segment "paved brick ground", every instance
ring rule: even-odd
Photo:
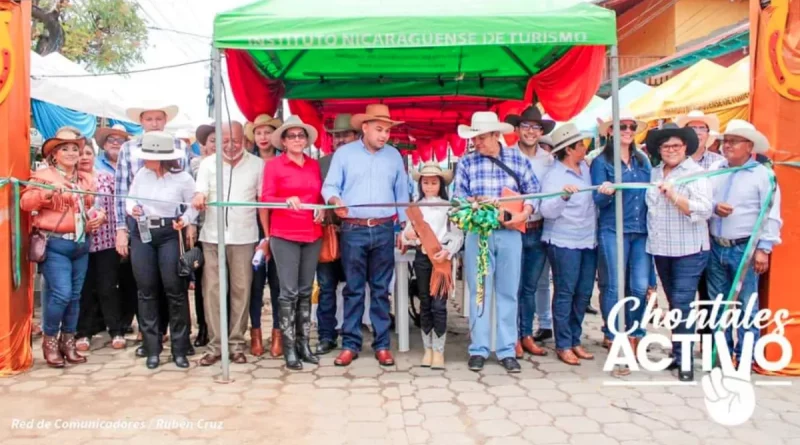
[[[31,444],[80,444],[103,445],[132,444],[302,444],[325,445],[352,444],[376,445],[437,444],[552,444],[597,445],[752,444],[759,445],[800,444],[800,383],[790,387],[756,387],[757,407],[751,420],[735,429],[719,426],[707,417],[701,387],[610,387],[602,383],[613,378],[602,371],[603,359],[599,316],[588,316],[585,324],[586,346],[600,358],[573,368],[556,361],[550,342],[548,357],[524,360],[522,373],[511,377],[492,360],[479,375],[466,369],[466,322],[454,312],[450,320],[446,371],[431,371],[416,366],[421,358],[419,334],[412,332],[412,352],[397,355],[397,365],[383,370],[367,351],[347,369],[333,366],[333,354],[323,358],[321,365],[290,373],[284,369],[282,360],[249,357],[246,365],[232,365],[233,383],[216,383],[220,367],[180,370],[168,361],[168,350],[161,360],[169,363],[154,371],[146,370],[142,359],[134,358],[133,341],[127,350],[115,351],[106,346],[108,337],[95,337],[88,364],[57,370],[44,366],[38,344],[34,345],[36,361],[30,372],[0,381],[0,442],[4,445]],[[63,421],[94,420],[128,422],[128,426],[76,428],[64,425]],[[672,378],[666,374],[627,376],[631,380],[664,380]]]

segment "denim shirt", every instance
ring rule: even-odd
[[[647,234],[647,207],[645,201],[646,189],[622,190],[623,204],[623,233]],[[650,182],[651,171],[652,167],[646,155],[642,154],[639,156],[632,156],[628,165],[622,162],[622,183],[646,183]],[[603,194],[593,190],[594,201],[599,211],[598,231],[616,231],[615,196]],[[607,159],[605,155],[601,153],[593,161],[591,165],[591,173],[592,185],[599,185],[605,182],[615,183],[614,164]]]

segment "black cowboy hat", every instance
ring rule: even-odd
[[[551,120],[543,119],[541,112],[536,106],[530,106],[523,111],[521,115],[512,114],[506,115],[505,122],[517,127],[518,127],[520,123],[525,121],[538,122],[542,127],[543,134],[549,134],[555,127],[556,123]]]
[[[686,157],[691,156],[697,151],[699,144],[699,140],[694,129],[687,127],[679,127],[673,123],[669,123],[664,125],[661,129],[650,129],[647,135],[645,146],[651,156],[660,157],[659,150],[662,143],[672,137],[676,137],[682,140],[686,146]]]

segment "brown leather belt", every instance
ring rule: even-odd
[[[531,221],[527,222],[525,226],[527,230],[537,230],[543,227],[543,220],[539,220],[535,221]]]
[[[385,217],[383,218],[342,218],[343,222],[349,223],[355,225],[367,227],[374,227],[392,221],[394,217]]]

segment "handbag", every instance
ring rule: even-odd
[[[47,260],[46,247],[49,236],[43,232],[36,226],[34,226],[31,231],[29,237],[28,260],[31,262],[40,264]],[[54,230],[55,232],[63,221],[69,211],[68,207],[62,214]]]
[[[319,258],[319,263],[329,263],[339,259],[340,255],[337,231],[336,232],[337,227],[333,224],[323,225],[323,230],[322,243]]]
[[[179,236],[180,255],[179,260],[178,275],[181,277],[189,277],[195,271],[201,268],[204,263],[204,258],[202,250],[196,246],[186,251],[184,246],[183,231],[180,231]]]

